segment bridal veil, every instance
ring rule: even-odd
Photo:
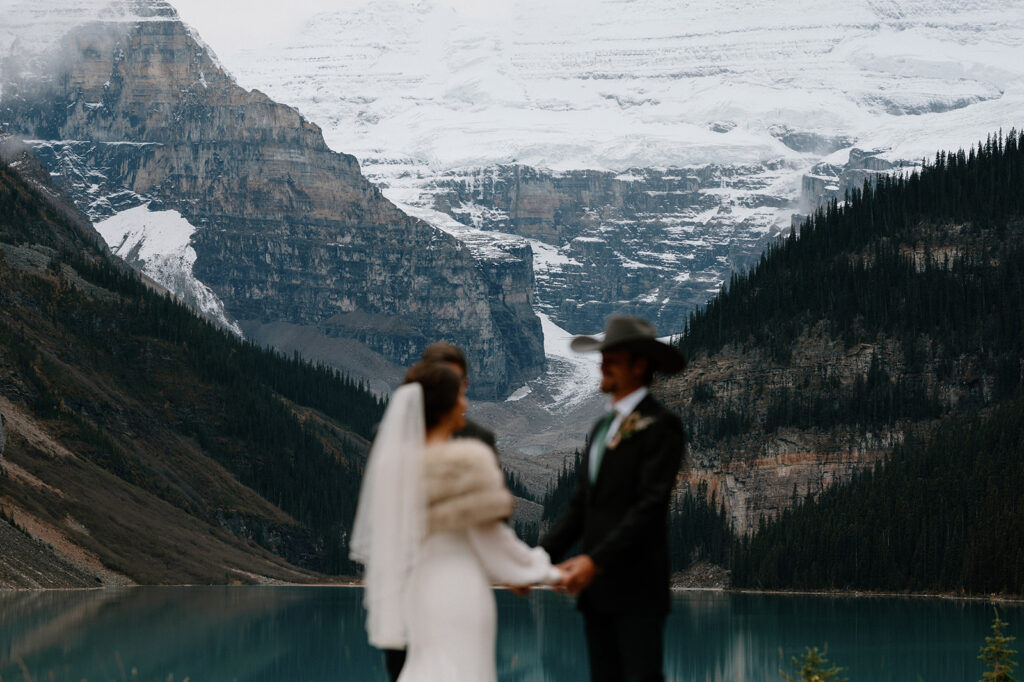
[[[423,486],[423,456],[425,445],[424,400],[420,383],[409,383],[399,387],[393,394],[382,420],[368,458],[360,493],[350,546],[350,557],[364,565],[364,605],[367,611],[367,630],[370,643],[381,649],[405,649],[408,642],[408,630],[404,612],[405,592],[420,543],[426,534],[426,504]]]

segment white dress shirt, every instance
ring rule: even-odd
[[[634,411],[639,404],[649,393],[648,388],[645,386],[636,390],[617,401],[611,403],[610,409],[615,411],[616,415],[609,427],[605,437],[605,447],[612,440],[627,416]],[[591,464],[596,463],[596,447],[597,443],[593,442],[590,447],[589,455]],[[592,479],[596,477],[596,472],[592,472]]]

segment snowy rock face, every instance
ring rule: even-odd
[[[484,230],[498,230],[526,236],[533,245],[538,307],[565,328],[579,332],[601,329],[610,313],[646,316],[665,332],[682,329],[690,312],[716,292],[729,271],[757,258],[774,236],[789,226],[789,200],[775,193],[780,182],[792,181],[793,172],[780,162],[746,166],[706,166],[684,169],[637,168],[624,173],[578,170],[551,172],[525,166],[497,166],[470,172],[447,172],[435,177],[430,187],[435,207]]]
[[[407,365],[432,341],[445,338],[467,349],[478,396],[502,396],[538,373],[544,363],[540,324],[532,309],[532,273],[529,246],[522,240],[478,250],[400,211],[361,175],[356,158],[329,150],[318,127],[259,92],[241,89],[164,1],[125,3],[135,19],[103,17],[72,29],[44,57],[20,51],[5,61],[0,124],[30,141],[39,156],[98,225],[112,249],[224,325],[256,329],[263,324],[285,322],[317,330],[321,337],[357,339],[395,363]]]
[[[196,310],[203,311],[208,318],[239,336],[243,335],[242,329],[226,315],[222,301],[204,284],[192,275],[197,255],[191,244],[191,238],[196,229],[176,211],[151,211],[147,204],[122,211],[97,223],[95,227],[115,254],[137,269],[145,273],[166,289],[175,292],[179,298]]]
[[[802,214],[879,171],[850,158],[855,147],[894,167],[932,157],[937,149],[967,146],[1001,127],[1019,126],[1024,94],[1024,9],[1018,0],[916,0],[908,2],[785,0],[766,3],[658,0],[596,0],[583,4],[566,0],[522,0],[455,4],[443,0],[343,2],[336,11],[313,18],[301,33],[281,35],[278,42],[220,52],[238,81],[290,104],[323,126],[328,144],[358,157],[366,174],[400,205],[443,211],[469,227],[517,234],[534,241],[538,304],[570,331],[595,331],[611,309],[644,313],[674,332],[690,306],[715,291],[731,270],[751,261],[775,235],[789,230],[794,212]]]

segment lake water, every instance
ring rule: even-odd
[[[335,587],[203,587],[199,588],[140,588],[98,591],[0,592],[0,682],[124,682],[133,680],[168,682],[291,682],[334,681],[373,682],[386,679],[380,655],[366,644],[360,589]],[[943,600],[760,595],[711,592],[677,593],[667,627],[666,666],[669,681],[757,681],[782,679],[778,671],[806,646],[827,647],[830,660],[844,667],[851,682],[980,680],[983,667],[976,655],[990,629],[992,606],[984,603]],[[499,590],[499,679],[503,682],[583,682],[588,678],[580,619],[568,597],[538,590],[525,600]],[[1021,638],[1024,606],[1013,604],[1000,607],[1003,619],[1011,623],[1007,633]]]

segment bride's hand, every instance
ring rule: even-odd
[[[589,555],[582,554],[560,563],[557,567],[562,573],[562,579],[558,585],[559,589],[567,592],[571,595],[575,596],[589,585],[597,574],[597,567]]]

